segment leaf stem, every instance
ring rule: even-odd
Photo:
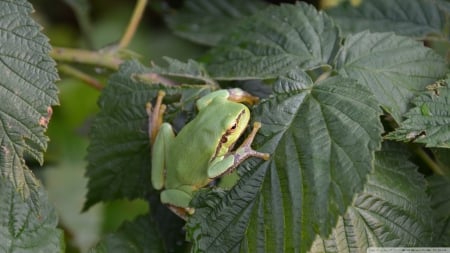
[[[143,14],[148,1],[146,0],[138,0],[133,13],[132,17],[124,34],[120,41],[119,45],[119,49],[122,49],[127,48],[133,37],[136,31]]]
[[[106,51],[104,52],[70,48],[54,47],[50,53],[50,56],[54,59],[58,61],[62,61],[78,63],[95,65],[112,69],[116,71],[119,67],[123,60],[114,54],[110,52]]]
[[[445,175],[445,173],[442,169],[426,152],[420,147],[416,145],[410,145],[410,146],[413,151],[431,170],[437,174],[441,175]]]
[[[66,74],[73,76],[83,81],[89,85],[90,86],[98,90],[102,90],[103,86],[101,82],[100,82],[95,78],[71,66],[66,64],[62,64],[58,66],[59,71]]]

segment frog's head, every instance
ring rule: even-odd
[[[216,148],[216,152],[214,156],[215,157],[224,155],[229,152],[242,134],[245,130],[249,122],[250,118],[250,112],[248,108],[244,105],[239,103],[229,103],[227,107],[227,112],[221,120],[221,125],[223,126],[222,131],[219,142]]]

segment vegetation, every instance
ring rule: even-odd
[[[85,174],[88,179],[86,199],[80,209],[87,211],[99,203],[138,199],[149,205],[139,215],[123,223],[92,246],[90,252],[362,252],[371,247],[450,247],[450,57],[450,2],[443,0],[382,0],[344,1],[332,8],[322,9],[304,2],[275,4],[262,1],[214,0],[191,0],[170,8],[162,1],[138,0],[124,33],[118,42],[97,50],[89,17],[89,2],[81,0],[65,0],[78,18],[80,30],[85,37],[83,46],[61,47],[51,43],[31,15],[33,8],[27,0],[0,0],[0,252],[44,252],[85,251],[76,246],[68,228],[46,190],[53,186],[41,166],[61,163],[63,155],[51,147],[53,140],[71,151],[63,119],[65,102],[77,110],[84,106],[99,112],[89,124],[89,142]],[[160,203],[159,194],[151,185],[151,146],[148,134],[147,102],[154,102],[159,91],[165,91],[164,103],[168,107],[163,119],[179,130],[196,115],[195,101],[212,90],[239,87],[259,97],[261,102],[251,107],[252,122],[258,121],[263,124],[252,146],[257,150],[271,154],[269,161],[254,158],[248,159],[236,169],[241,179],[230,189],[212,186],[199,190],[190,204],[197,210],[185,222]],[[138,35],[153,34],[151,30],[136,32],[147,12],[163,17],[171,32],[202,47],[183,46],[184,56],[153,58],[151,64],[129,45]],[[57,83],[73,79],[96,93],[80,91],[63,101],[65,86]],[[70,115],[71,120],[86,121],[88,115]],[[92,109],[97,95],[98,109]],[[68,159],[67,164],[77,163]]]

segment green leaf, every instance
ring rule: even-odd
[[[139,77],[153,72],[133,60],[122,65],[118,73],[112,75],[99,100],[100,111],[93,123],[90,134],[91,138],[87,157],[88,163],[86,175],[89,178],[87,200],[84,207],[85,211],[96,202],[124,198],[143,198],[151,190],[150,171],[150,144],[148,134],[148,116],[146,112],[146,103],[152,102],[159,90],[165,90],[168,98],[175,96],[182,101],[177,104],[177,108],[169,107],[168,114],[175,118],[177,113],[185,116],[193,111],[193,104],[196,99],[209,90],[209,86],[202,85],[194,86],[179,86],[170,88],[159,85],[145,83]]]
[[[258,11],[267,5],[262,0],[249,0],[245,1],[233,0],[192,0],[184,2],[183,8],[167,16],[166,20],[169,26],[177,35],[197,43],[207,45],[216,45],[230,30],[234,28],[241,19]]]
[[[435,230],[434,238],[435,246],[446,247],[450,247],[450,185],[450,178],[436,175],[428,178],[429,187],[428,185],[428,191],[431,198],[431,206],[433,210],[434,214],[435,222]]]
[[[40,32],[40,28],[29,15],[33,10],[31,5],[25,0],[9,1],[2,0],[0,6],[0,117],[0,252],[64,252],[64,245],[62,233],[56,227],[58,219],[38,181],[25,164],[25,156],[43,163],[43,153],[46,149],[48,138],[44,134],[50,119],[52,111],[51,106],[58,104],[57,89],[54,83],[58,78],[54,62],[48,55],[51,48],[46,37]]]
[[[134,253],[165,252],[161,243],[161,239],[156,228],[156,225],[149,215],[141,216],[130,222],[126,222],[115,232],[107,235],[92,249],[88,252],[95,253],[116,253]]]
[[[21,252],[25,253],[40,252],[64,252],[63,232],[56,228],[58,220],[55,210],[49,202],[46,194],[44,190],[41,186],[36,185],[36,195],[32,195],[25,197],[16,189],[16,186],[7,178],[0,176],[0,252]],[[24,171],[27,177],[33,177],[30,170]],[[37,205],[39,209],[30,208]]]
[[[397,122],[400,122],[404,113],[409,109],[408,104],[417,91],[422,91],[428,85],[445,76],[447,69],[445,60],[430,49],[425,47],[420,43],[406,37],[398,36],[392,33],[376,33],[362,32],[347,37],[343,46],[338,54],[336,61],[336,68],[340,75],[358,80],[372,91],[385,110],[392,115]]]
[[[54,62],[48,55],[50,48],[47,38],[40,32],[40,27],[28,16],[33,10],[31,5],[27,1],[21,0],[19,1],[0,1],[0,72],[2,77],[0,81],[0,144],[2,151],[0,155],[9,155],[22,157],[27,154],[41,163],[43,162],[43,152],[46,148],[48,139],[44,133],[52,111],[50,106],[58,104],[57,89],[54,83],[58,78]],[[14,181],[19,183],[25,180],[18,174],[16,178],[10,168],[2,167],[1,174],[6,175]]]
[[[244,20],[225,38],[213,49],[205,59],[208,63],[207,69],[214,78],[221,79],[264,79],[277,77],[293,69],[299,68],[306,70],[328,65],[331,63],[339,47],[339,33],[337,27],[325,13],[317,11],[313,6],[302,3],[294,5],[284,4],[280,6],[271,6],[249,18]]]
[[[446,86],[442,86],[433,88],[433,85],[428,86],[431,90],[421,94],[413,99],[412,102],[415,106],[404,115],[407,119],[400,123],[400,127],[386,136],[386,138],[408,142],[424,143],[428,147],[433,147],[450,148],[450,88],[448,85],[450,82],[450,77],[444,82]]]
[[[351,203],[354,195],[362,190],[366,180],[366,176],[372,169],[375,150],[380,147],[382,129],[378,118],[381,113],[374,97],[367,89],[350,79],[334,77],[313,85],[305,73],[290,73],[287,77],[279,80],[275,85],[276,96],[262,103],[255,113],[257,121],[262,121],[262,128],[258,139],[262,150],[271,154],[270,161],[258,164],[251,160],[243,166],[244,174],[242,178],[221,202],[211,200],[205,207],[196,209],[196,213],[188,222],[188,231],[198,249],[208,252],[227,252],[239,248],[244,251],[253,252],[265,252],[306,251],[313,242],[315,234],[326,236],[330,233],[338,218]]]
[[[363,192],[357,195],[353,203],[344,216],[340,217],[332,235],[325,240],[317,238],[310,252],[366,252],[369,247],[431,247],[432,229],[431,209],[428,197],[425,192],[426,183],[422,175],[417,171],[417,167],[408,160],[409,154],[403,151],[403,146],[386,145],[384,149],[376,153],[375,170],[369,176]]]
[[[373,32],[394,32],[400,35],[408,36],[422,40],[430,36],[448,40],[449,13],[450,3],[437,0],[416,0],[412,1],[396,0],[364,0],[358,7],[354,7],[348,2],[326,11],[340,26],[345,33],[354,33],[369,30]]]

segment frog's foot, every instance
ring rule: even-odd
[[[232,89],[228,89],[229,94],[228,99],[228,100],[241,103],[247,103],[251,105],[256,104],[259,100],[259,98],[254,96],[249,93],[238,88],[234,88]]]
[[[188,216],[193,214],[195,211],[195,209],[189,206],[190,201],[192,200],[192,196],[187,193],[186,192],[179,189],[166,189],[162,191],[160,195],[162,203],[168,206],[169,209],[178,216],[183,219],[186,220]]]
[[[195,209],[190,207],[186,208],[178,207],[173,205],[167,204],[167,207],[175,214],[179,217],[184,220],[187,220],[188,216],[193,215],[195,211]]]
[[[237,150],[235,155],[236,157],[235,164],[240,164],[241,162],[249,157],[256,157],[260,158],[264,160],[268,160],[270,158],[270,154],[256,151],[251,148],[251,145],[257,133],[261,127],[261,123],[259,122],[254,122],[252,131]]]
[[[146,103],[146,108],[147,114],[149,118],[148,127],[148,132],[151,144],[152,143],[153,144],[156,138],[156,136],[162,124],[163,120],[163,115],[166,109],[166,107],[162,102],[164,95],[165,97],[165,92],[163,91],[159,91],[157,97],[154,107],[153,108],[151,103]]]

